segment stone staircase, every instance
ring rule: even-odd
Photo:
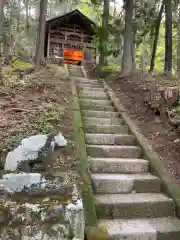
[[[80,66],[75,65],[71,64],[73,65],[70,64],[68,66],[67,64],[69,75],[74,76],[81,77],[85,76],[83,74]]]
[[[142,150],[136,143],[135,137],[129,134],[127,125],[122,120],[120,115],[115,109],[109,97],[102,84],[97,80],[86,79],[82,77],[76,78],[76,81],[84,130],[87,149],[87,153],[89,157],[92,183],[98,221],[98,226],[104,226],[108,229],[109,239],[148,240],[180,240],[180,220],[175,217],[175,205],[172,199],[165,195],[161,191],[161,180],[150,173],[150,166],[148,161],[142,158]],[[71,68],[70,74],[73,72]]]

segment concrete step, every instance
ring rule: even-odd
[[[79,95],[80,100],[81,99],[88,100],[90,99],[91,101],[91,99],[94,100],[109,100],[109,97],[107,96],[103,96],[101,95],[97,96],[99,95],[94,96],[96,95],[92,96],[87,96],[83,94],[84,95]]]
[[[134,145],[135,143],[135,137],[131,135],[113,134],[93,134],[89,133],[91,134],[85,134],[85,139],[87,144],[104,145]]]
[[[106,227],[108,231],[108,239],[110,240],[117,239],[140,240],[179,240],[180,238],[180,220],[176,218],[154,218],[130,219],[116,219],[112,220],[102,219],[98,221],[98,226],[102,227]]]
[[[80,88],[78,92],[80,94],[88,95],[92,95],[93,93],[93,95],[102,94],[105,96],[109,95],[103,90],[105,89],[95,89],[95,91],[83,89],[80,90]]]
[[[113,133],[111,134],[115,133],[119,133],[123,134],[124,133],[128,133],[128,127],[123,125],[103,125],[97,124],[97,125],[90,123],[92,124],[84,124],[84,129],[85,133]]]
[[[103,125],[107,124],[105,125],[114,125],[123,124],[123,120],[119,118],[100,118],[86,117],[82,117],[83,123],[86,124],[92,124],[93,122],[94,126],[96,124]]]
[[[105,106],[93,105],[89,105],[85,103],[81,103],[80,106],[82,110],[86,110],[99,111],[115,111],[115,108],[112,106]]]
[[[94,88],[92,87],[88,87],[84,86],[86,87],[78,87],[79,92],[81,92],[82,90],[82,92],[86,91],[97,92],[104,92],[105,94],[106,90],[105,92],[104,88],[101,87],[97,88],[98,87]]]
[[[92,84],[96,83],[100,84],[101,83],[97,80],[88,79],[82,78],[77,78],[76,81],[76,83],[83,83],[87,84],[85,83]]]
[[[90,158],[90,168],[92,172],[97,173],[147,173],[148,171],[149,163],[147,160],[141,159],[136,159],[110,158]]]
[[[82,110],[81,113],[83,117],[90,117],[105,118],[114,118],[119,117],[119,113],[118,112],[110,111],[100,111],[86,110]]]
[[[101,84],[97,83],[89,84],[91,83],[76,83],[77,87],[80,87],[78,88],[82,87],[86,87],[97,88],[101,88],[102,87]]]
[[[170,217],[174,217],[175,213],[173,200],[160,193],[140,193],[136,194],[117,194],[95,195],[94,197],[96,206],[96,210],[98,218],[110,219],[121,218],[125,219],[144,218]]]
[[[148,173],[138,174],[120,174],[110,173],[112,174],[106,173],[92,173],[91,176],[94,190],[96,194],[107,194],[130,193],[134,192],[135,193],[141,193],[156,192],[156,193],[160,192],[160,188],[161,182],[159,178]]]
[[[95,105],[98,106],[104,106],[102,107],[107,106],[112,106],[112,102],[109,100],[100,100],[86,99],[79,99],[80,105],[83,104],[85,104],[89,106],[90,107]]]
[[[109,100],[109,96],[105,93],[101,92],[93,92],[95,93],[91,92],[88,92],[84,93],[79,93],[79,97],[85,99],[96,99]]]
[[[134,146],[121,146],[103,145],[86,145],[87,147],[87,152],[89,156],[94,157],[105,157],[130,158],[137,158],[141,157],[142,150],[141,149],[141,148]]]

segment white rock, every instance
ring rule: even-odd
[[[38,134],[40,135],[35,135],[24,139],[22,140],[20,145],[15,149],[13,151],[9,152],[6,158],[5,165],[4,169],[6,170],[15,171],[17,168],[19,163],[23,161],[33,160],[37,159],[39,153],[44,146],[47,140],[47,135]],[[54,137],[54,139],[51,143],[52,148],[54,151],[55,146],[58,146],[63,147],[67,146],[67,142],[66,140],[60,132],[58,135]]]
[[[56,137],[55,135],[54,141],[55,139],[55,144],[58,146],[63,147],[67,146],[67,141],[60,132]]]
[[[73,204],[74,203],[69,204],[66,209],[66,215],[65,213],[66,220],[68,220],[70,224],[73,233],[73,237],[79,239],[84,239],[85,224],[84,215],[82,200],[77,200],[77,202]]]
[[[33,184],[37,184],[41,182],[42,181],[42,177],[41,174],[35,173],[21,173],[17,174],[11,173],[10,174],[6,174],[2,176],[2,179],[0,179],[0,188],[6,190],[6,191],[11,193],[23,190],[25,186],[28,187],[29,187]]]

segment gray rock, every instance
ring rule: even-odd
[[[28,173],[30,174],[24,173],[15,174],[13,173],[9,173],[11,174],[6,174],[2,176],[2,179],[0,179],[0,189],[4,190],[7,192],[12,193],[16,192],[20,192],[25,188],[23,187],[32,188],[30,187],[34,184],[36,185],[43,181],[41,174],[35,173]]]
[[[9,152],[6,158],[5,165],[5,170],[13,171],[17,170],[19,164],[22,162],[30,160],[35,160],[37,159],[40,152],[45,145],[48,139],[47,135],[38,134],[40,135],[35,135],[24,139],[22,140],[20,145],[15,149],[13,151]],[[60,147],[64,147],[67,146],[67,142],[66,140],[60,132],[59,134],[55,136],[51,142],[51,146],[53,150],[54,150],[56,146]]]

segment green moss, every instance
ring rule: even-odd
[[[15,69],[23,69],[32,68],[33,66],[33,65],[27,62],[24,62],[19,59],[18,58],[14,56],[12,59],[12,68]]]
[[[75,148],[75,152],[77,164],[77,169],[79,173],[82,184],[82,190],[81,188],[84,211],[85,216],[86,226],[96,226],[97,224],[97,220],[95,207],[92,188],[90,175],[89,170],[86,148],[84,135],[82,122],[78,98],[75,84],[74,80],[71,81],[72,93],[72,110],[73,122],[74,134]]]
[[[105,71],[112,73],[118,73],[120,70],[120,66],[118,65],[110,65],[106,66],[104,66],[103,65],[102,70]]]

